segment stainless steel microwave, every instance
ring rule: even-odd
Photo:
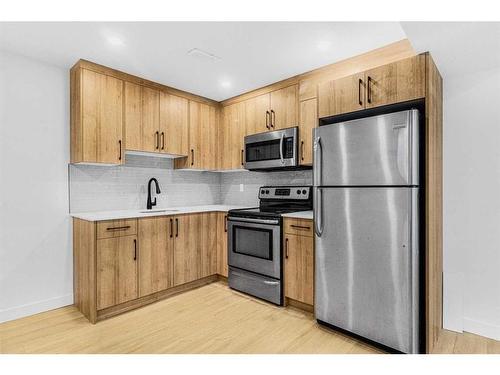
[[[251,135],[245,137],[245,169],[252,170],[264,170],[287,169],[298,167],[298,127],[294,127],[262,133]]]

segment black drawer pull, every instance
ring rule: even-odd
[[[308,226],[295,225],[291,224],[293,225],[290,225],[290,227],[298,229],[302,229],[308,230],[312,229]]]
[[[130,225],[126,225],[128,226],[114,227],[110,227],[106,228],[107,231],[124,230],[130,229]]]

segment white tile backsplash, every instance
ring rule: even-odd
[[[265,185],[289,185],[312,184],[312,174],[310,170],[302,171],[270,172],[228,172],[224,173],[178,170],[174,170],[172,160],[154,157],[134,155],[126,155],[126,165],[116,167],[89,165],[69,165],[70,207],[70,212],[86,212],[145,208],[147,197],[147,181],[154,176],[160,184],[161,194],[158,195],[156,208],[168,207],[217,204],[258,206],[258,187]],[[240,191],[240,184],[243,184],[243,191]]]

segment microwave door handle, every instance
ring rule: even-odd
[[[280,154],[281,164],[284,164],[283,148],[284,140],[284,133],[281,134],[280,143]]]

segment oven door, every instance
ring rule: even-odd
[[[248,218],[228,217],[228,265],[277,279],[281,279],[281,228],[279,219],[252,219]]]
[[[251,170],[285,168],[294,167],[298,165],[297,150],[298,128],[295,127],[286,129],[251,135],[245,137],[245,168]]]

